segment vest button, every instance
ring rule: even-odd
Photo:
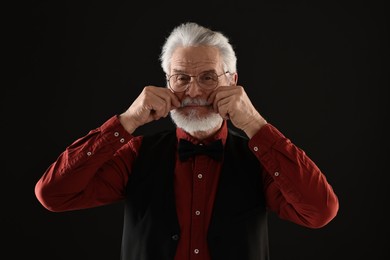
[[[176,241],[179,240],[179,236],[180,235],[176,234],[171,237],[173,241],[174,240]]]

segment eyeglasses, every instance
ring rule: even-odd
[[[211,90],[215,89],[218,85],[219,81],[219,77],[228,73],[230,73],[227,71],[219,75],[218,74],[214,72],[206,71],[194,76],[189,75],[180,73],[181,74],[177,74],[171,75],[172,76],[167,75],[167,79],[169,88],[174,92],[185,92],[188,88],[189,87],[191,82],[191,78],[195,78],[197,82],[200,87],[206,90]]]

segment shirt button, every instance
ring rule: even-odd
[[[179,236],[180,235],[176,234],[171,237],[173,241],[174,240],[176,241],[179,240]]]
[[[259,150],[257,146],[255,146],[254,145],[253,150],[257,152]]]
[[[115,137],[118,137],[119,135],[118,131],[117,133],[116,131],[114,134]]]
[[[198,211],[195,211],[195,213],[196,215],[200,215],[200,211],[196,210]]]
[[[275,171],[274,176],[277,176],[275,177],[279,176],[279,172],[276,172]]]
[[[122,143],[124,143],[125,139],[124,141],[124,138],[121,138],[120,141]]]
[[[198,174],[197,178],[198,176],[198,179],[202,179],[203,175],[202,174]]]
[[[199,254],[199,249],[194,249],[194,253],[197,254]]]
[[[88,153],[87,151],[87,156],[91,156],[92,154],[93,153],[89,151]]]

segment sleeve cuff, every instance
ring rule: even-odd
[[[285,136],[275,127],[271,124],[268,123],[259,130],[249,141],[249,145],[250,149],[258,155],[260,156],[266,153],[278,142],[283,139],[285,139]]]

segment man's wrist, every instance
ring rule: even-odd
[[[251,121],[251,122],[245,130],[244,128],[244,131],[249,138],[252,138],[261,128],[267,124],[267,121],[263,118],[262,117],[258,120],[255,120]]]
[[[128,133],[131,134],[135,131],[137,127],[134,124],[133,120],[129,119],[131,118],[126,117],[126,115],[127,114],[123,113],[119,115],[118,114],[118,119],[121,124]]]

